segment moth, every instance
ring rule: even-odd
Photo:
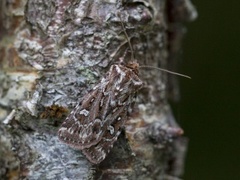
[[[143,81],[139,77],[139,64],[134,61],[132,45],[122,22],[120,15],[119,16],[123,31],[129,45],[131,52],[131,63],[125,64],[126,65],[120,63],[112,65],[104,78],[87,94],[83,96],[82,100],[72,111],[61,126],[58,132],[58,136],[61,141],[76,149],[82,150],[82,151],[90,162],[97,164],[104,160],[107,155],[120,134],[122,129],[129,114],[132,110],[133,103],[135,99],[136,93],[140,90],[143,85]],[[174,74],[187,77],[187,76],[172,72],[158,67],[157,69]],[[141,66],[147,68],[150,66]]]
[[[58,132],[58,136],[61,141],[76,149],[82,150],[82,151],[90,162],[97,164],[104,160],[107,155],[120,134],[128,115],[132,110],[132,106],[137,92],[140,90],[143,85],[142,81],[139,77],[139,65],[135,61],[126,65],[118,64],[112,65],[106,75],[90,92],[83,96],[82,100],[71,112],[61,126]]]

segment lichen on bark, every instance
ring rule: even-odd
[[[0,169],[0,177],[16,179],[137,179],[164,179],[181,176],[183,172],[183,164],[186,147],[186,139],[179,137],[183,132],[174,119],[167,98],[177,99],[178,93],[175,79],[163,72],[151,69],[140,68],[140,76],[145,85],[139,92],[134,111],[130,116],[120,136],[108,156],[100,165],[94,166],[79,152],[58,141],[56,133],[59,126],[71,109],[80,101],[84,94],[88,93],[105,74],[111,65],[121,61],[130,62],[132,52],[136,60],[141,66],[145,65],[164,68],[176,68],[176,55],[179,51],[183,32],[182,22],[196,19],[196,12],[189,0],[133,0],[129,1],[107,0],[103,1],[93,0],[49,0],[10,1],[4,0],[0,7],[2,11],[0,22],[2,22],[1,35],[0,49],[1,59],[1,71],[0,76],[1,82],[0,119],[8,124],[0,123],[0,131],[2,135],[0,152],[7,155],[1,157],[0,161],[5,163]],[[123,29],[122,23],[128,35],[134,51],[131,51]],[[7,116],[14,108],[14,115]]]

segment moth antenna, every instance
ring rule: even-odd
[[[131,52],[131,59],[133,62],[134,59],[133,48],[130,42],[130,41],[129,37],[126,31],[121,17],[119,13],[118,12],[118,17],[119,17],[122,28],[124,33],[129,45]]]
[[[133,61],[134,59],[133,48],[128,35],[124,26],[120,13],[117,13],[118,17],[119,17],[122,28],[124,33],[129,45],[131,52],[131,60]],[[161,71],[169,73],[175,75],[183,77],[190,79],[191,79],[191,77],[180,73],[175,72],[161,68],[157,67],[147,66],[141,66],[138,68],[150,68],[157,69]]]
[[[146,65],[138,67],[141,68],[148,68],[157,69],[161,71],[166,72],[170,74],[176,75],[190,79],[191,79],[191,77],[180,73],[175,72],[161,68],[157,67],[149,66],[144,66]]]

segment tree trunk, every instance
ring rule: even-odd
[[[1,179],[145,179],[177,179],[183,175],[184,159],[187,146],[187,139],[181,136],[183,132],[174,119],[168,103],[169,98],[177,100],[179,92],[176,77],[153,68],[148,68],[143,66],[158,67],[175,71],[177,64],[177,58],[181,45],[181,40],[184,33],[184,28],[181,23],[195,19],[196,11],[188,0],[157,0],[153,1],[141,0],[122,1],[116,0],[101,1],[93,0],[54,0],[50,1],[30,0],[11,1],[3,0],[0,7],[1,11],[0,44],[1,63],[0,114],[0,144],[1,163],[0,172]],[[124,120],[125,124],[121,128],[121,133],[104,160],[100,163],[92,164],[81,152],[59,141],[57,131],[66,117],[77,104],[83,100],[106,75],[113,64],[129,64],[132,60],[131,55],[140,66],[139,77],[144,84],[137,94],[136,102],[129,105],[134,108]]]

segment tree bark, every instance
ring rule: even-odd
[[[175,121],[168,103],[169,98],[179,100],[179,92],[176,77],[154,69],[143,67],[148,66],[159,67],[175,71],[177,67],[177,59],[181,44],[182,37],[185,31],[182,22],[196,19],[196,10],[188,0],[134,0],[128,1],[122,0],[107,0],[103,1],[93,0],[29,0],[13,1],[3,0],[1,4],[0,51],[1,56],[0,91],[0,135],[0,152],[1,156],[0,179],[145,179],[177,179],[183,175],[184,159],[187,146],[187,139],[181,136],[183,131]],[[129,116],[121,133],[110,152],[104,161],[97,165],[91,164],[79,150],[73,149],[59,141],[57,135],[57,130],[68,114],[99,81],[106,73],[111,65],[122,62],[129,63],[133,52],[135,60],[140,66],[140,79],[144,82],[144,86],[138,93],[133,112]],[[129,42],[133,48],[132,53]]]

